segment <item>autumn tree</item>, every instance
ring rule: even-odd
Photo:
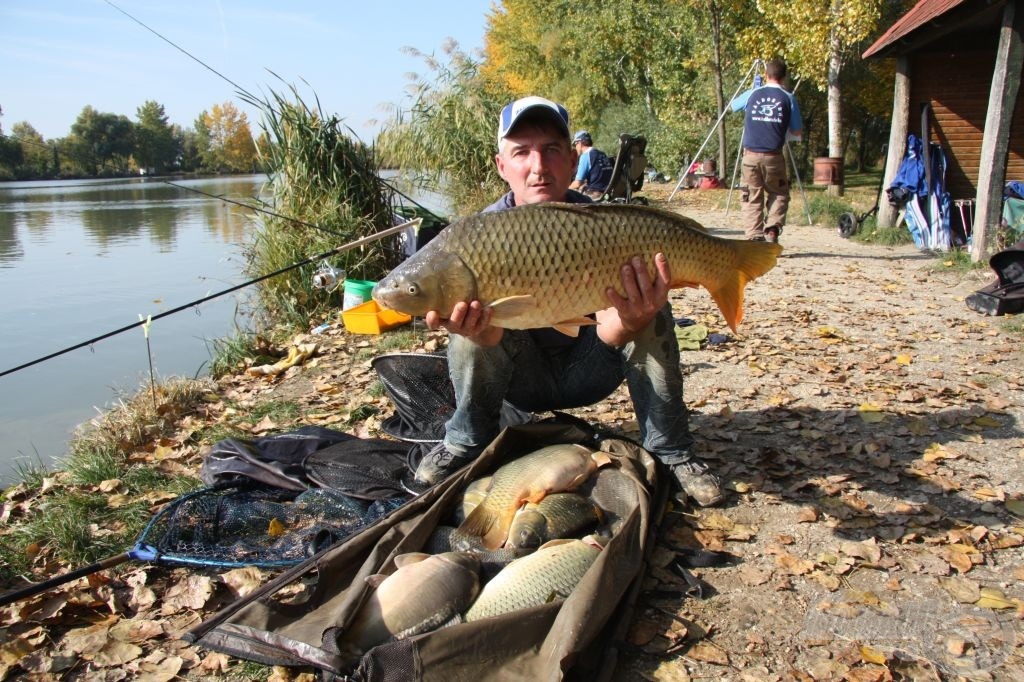
[[[675,166],[682,140],[697,139],[717,114],[701,75],[687,59],[693,49],[694,24],[691,10],[684,3],[665,3],[658,0],[611,1],[595,5],[537,0],[506,0],[489,15],[482,74],[486,81],[516,95],[540,94],[564,103],[571,112],[575,127],[590,129],[600,147],[616,146],[619,132],[645,134],[651,142],[647,151],[662,163]],[[694,117],[694,102],[705,114]]]
[[[865,40],[878,31],[884,0],[831,0],[826,4],[811,0],[794,0],[786,4],[770,3],[758,0],[757,6],[765,25],[747,29],[740,39],[750,53],[769,59],[776,54],[784,55],[791,72],[827,94],[828,110],[828,155],[843,158],[845,149],[842,72],[850,61],[857,58]]]
[[[200,136],[204,165],[219,172],[251,172],[256,164],[256,148],[245,112],[240,112],[230,101],[213,106],[209,112],[205,111],[200,115],[201,127],[197,120],[197,132]]]
[[[160,172],[173,166],[179,154],[174,135],[163,105],[149,99],[137,108],[137,123],[134,129],[134,140],[135,146],[133,156],[140,169],[153,169]]]

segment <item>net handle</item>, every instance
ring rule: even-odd
[[[125,552],[51,578],[42,582],[33,584],[20,589],[11,591],[0,595],[0,607],[8,605],[36,595],[68,582],[118,565],[134,558],[132,550]]]

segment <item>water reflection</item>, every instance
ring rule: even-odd
[[[217,200],[216,195],[247,203],[260,193],[265,176],[244,177],[180,181],[215,196],[205,196],[161,182],[132,180],[49,183],[0,183],[0,292],[18,294],[0,297],[0,349],[0,373],[135,322],[140,314],[156,314],[244,281],[241,252],[250,230],[252,211]],[[20,458],[39,459],[47,466],[66,453],[66,441],[75,426],[107,408],[123,392],[133,393],[148,377],[147,345],[142,332],[132,331],[0,377],[0,487],[11,482],[11,465]],[[222,338],[247,321],[237,316],[247,294],[243,291],[154,322],[150,335],[157,378],[195,375],[210,361],[208,339]]]
[[[235,200],[254,204],[264,181],[263,176],[248,176],[243,179],[184,180],[171,184],[153,180],[73,181],[34,186],[30,183],[9,183],[0,185],[0,266],[11,267],[24,257],[22,230],[36,237],[46,237],[53,229],[55,216],[60,215],[63,229],[78,224],[89,238],[88,244],[97,247],[96,255],[105,256],[111,247],[146,238],[163,252],[173,250],[177,242],[179,226],[199,222],[225,243],[238,243],[251,225],[252,211],[184,189],[190,187],[218,196],[231,197]]]

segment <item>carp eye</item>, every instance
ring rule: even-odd
[[[418,293],[418,286],[414,284],[410,284],[408,287],[408,294],[413,295],[417,295]]]

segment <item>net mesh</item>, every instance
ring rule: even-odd
[[[407,498],[393,498],[367,502],[330,490],[315,487],[300,493],[277,488],[248,486],[204,489],[178,499],[156,516],[145,529],[136,546],[143,547],[161,561],[214,566],[249,566],[268,567],[293,565],[363,528],[404,503]]]
[[[377,356],[371,363],[397,411],[382,423],[382,430],[398,439],[420,442],[438,442],[443,438],[445,423],[454,411],[455,401],[455,392],[448,373],[447,359],[444,353],[425,354],[407,353],[394,353]]]

